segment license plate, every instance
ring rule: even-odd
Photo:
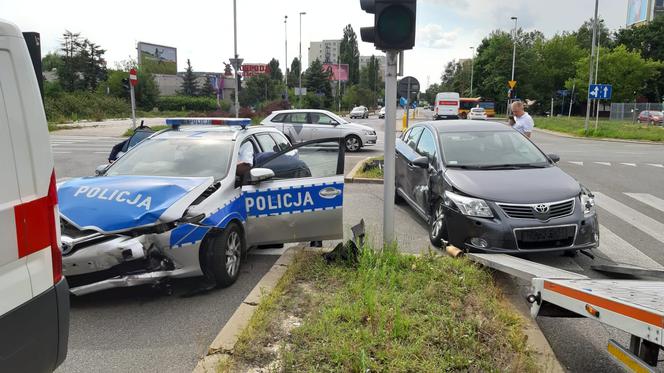
[[[552,241],[566,239],[574,235],[574,227],[557,227],[555,228],[547,228],[539,229],[521,230],[517,232],[521,236],[521,240],[525,242],[531,242]]]

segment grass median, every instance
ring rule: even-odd
[[[626,121],[616,121],[600,120],[598,124],[597,130],[595,130],[595,122],[593,119],[589,124],[589,130],[587,134],[584,128],[585,122],[585,118],[552,118],[536,117],[535,122],[536,128],[545,129],[581,137],[608,138],[616,139],[637,140],[642,140],[658,142],[664,142],[664,127],[634,123]]]
[[[371,158],[363,162],[363,164],[356,174],[354,176],[355,178],[376,179],[383,179],[384,177],[383,166],[382,168],[383,156],[379,157]]]
[[[358,264],[341,263],[326,264],[320,253],[304,252],[299,255],[275,289],[260,306],[240,338],[232,355],[219,366],[221,372],[249,371],[332,371],[355,372],[380,371],[398,372],[471,371],[510,371],[529,372],[538,370],[532,355],[527,349],[526,338],[522,332],[522,320],[503,299],[489,272],[466,260],[428,255],[418,257],[401,254],[395,248],[379,252],[366,249],[360,251]]]

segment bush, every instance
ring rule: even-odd
[[[277,100],[266,103],[260,111],[261,116],[266,116],[270,115],[273,111],[284,110],[290,109],[290,103],[286,100]]]
[[[208,112],[217,110],[217,104],[216,99],[205,97],[175,96],[162,96],[157,99],[156,106],[159,111],[187,111]]]
[[[257,115],[256,114],[251,108],[247,107],[240,107],[238,116],[240,117],[238,118],[252,118]]]
[[[68,121],[74,121],[83,119],[100,120],[107,118],[129,117],[131,112],[130,104],[123,100],[118,98],[87,92],[82,92],[62,93],[45,96],[45,109],[47,118],[49,122],[61,123]]]

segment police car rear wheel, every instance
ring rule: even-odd
[[[245,243],[240,228],[237,224],[232,223],[220,234],[212,239],[211,245],[207,250],[206,254],[207,260],[207,269],[214,278],[217,285],[221,287],[225,287],[234,283],[238,276],[241,263],[241,257],[245,247]]]

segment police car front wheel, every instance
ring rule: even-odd
[[[245,241],[240,227],[235,223],[230,223],[223,232],[212,237],[205,253],[206,263],[206,275],[215,281],[217,286],[224,287],[231,285],[235,282],[239,274],[242,254],[245,250]]]

